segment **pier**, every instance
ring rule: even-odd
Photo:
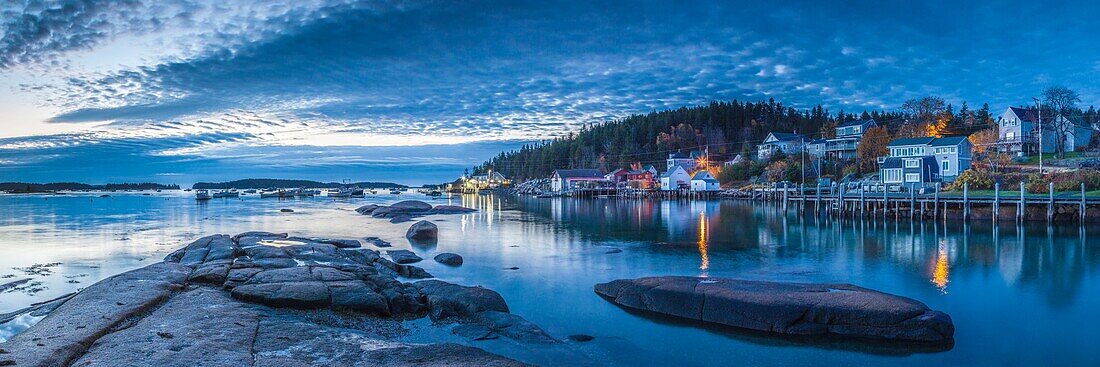
[[[809,211],[832,216],[892,219],[953,220],[991,220],[995,222],[1007,220],[1019,221],[1076,222],[1100,222],[1100,197],[1087,195],[1083,182],[1079,192],[1054,192],[1054,183],[1048,183],[1047,194],[1029,194],[1022,182],[1015,191],[1007,192],[997,184],[992,193],[972,194],[966,184],[961,192],[941,192],[937,190],[930,192],[851,191],[847,192],[829,187],[757,187],[745,195],[724,197],[775,205],[785,212],[794,210],[800,213]]]

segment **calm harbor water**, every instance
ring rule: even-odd
[[[429,259],[419,264],[441,279],[463,284],[479,284],[501,292],[513,310],[561,339],[570,334],[593,334],[594,342],[569,344],[569,352],[516,348],[500,340],[471,344],[537,364],[664,365],[886,365],[1100,365],[1100,354],[1093,349],[1100,332],[1100,232],[1079,226],[1011,225],[862,221],[806,217],[736,201],[669,201],[544,199],[473,195],[434,200],[412,193],[340,201],[327,198],[280,200],[249,197],[197,203],[183,192],[149,194],[117,193],[102,199],[95,193],[56,196],[34,195],[0,196],[0,278],[0,283],[23,278],[33,279],[20,288],[0,294],[0,314],[77,290],[108,276],[154,262],[193,239],[208,234],[262,230],[354,238],[378,236]],[[657,275],[694,275],[805,282],[846,282],[914,298],[951,315],[957,328],[955,345],[945,350],[918,350],[893,346],[841,343],[833,340],[781,338],[642,315],[623,310],[594,294],[592,285],[614,279]],[[385,203],[411,198],[478,208],[478,213],[431,217],[440,227],[440,243],[431,247],[414,247],[402,238],[407,225],[359,216],[352,209],[367,203]],[[467,259],[459,268],[444,267],[429,260],[437,252],[457,252]],[[448,336],[425,332],[407,336],[413,342]],[[17,322],[0,328],[1,339],[22,327]],[[279,213],[280,208],[293,208],[295,213]]]

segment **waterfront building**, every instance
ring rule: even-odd
[[[692,175],[690,183],[690,191],[716,191],[720,190],[720,182],[707,170],[702,169],[697,171]]]
[[[809,142],[806,146],[806,154],[810,156],[815,159],[824,157],[825,153],[825,147],[827,139],[816,139]]]
[[[970,168],[972,153],[972,146],[968,138],[964,136],[952,136],[939,138],[927,137],[895,139],[888,144],[889,155],[883,158],[881,165],[881,178],[883,183],[889,187],[903,186],[911,188],[924,187],[934,183],[954,181],[961,172]]]
[[[560,169],[554,171],[551,177],[551,190],[554,192],[570,192],[576,189],[583,188],[592,188],[603,187],[607,185],[608,181],[600,170],[596,169]]]
[[[475,190],[501,188],[510,186],[511,181],[498,171],[489,171],[489,173],[471,176],[462,182],[462,186],[466,189]]]
[[[668,191],[678,190],[678,189],[690,187],[690,183],[691,177],[688,173],[682,166],[676,165],[669,170],[662,174],[660,178],[661,190]]]
[[[627,181],[627,175],[629,171],[626,169],[620,168],[615,170],[604,175],[605,179],[609,182],[617,186]]]
[[[691,172],[695,170],[697,166],[698,159],[703,156],[702,152],[695,150],[690,153],[690,155],[678,152],[670,153],[668,158],[666,161],[666,170],[671,170],[675,166],[681,166],[686,172]]]
[[[625,174],[626,186],[630,188],[639,189],[651,189],[656,187],[658,182],[655,168],[651,166],[647,166],[645,169],[637,170],[630,170]]]
[[[757,148],[757,158],[760,160],[765,160],[769,158],[773,155],[780,152],[787,154],[798,152],[803,149],[807,139],[801,134],[777,132],[770,132],[762,143]]]
[[[1065,151],[1072,151],[1081,146],[1087,146],[1091,139],[1095,129],[1090,125],[1083,123],[1072,117],[1068,120],[1062,116],[1056,116],[1052,113],[1044,113],[1042,117],[1042,141],[1040,145],[1039,120],[1039,111],[1034,108],[1009,107],[998,122],[999,133],[998,140],[995,144],[995,149],[1001,152],[1021,156],[1027,156],[1037,153],[1040,149],[1045,153],[1055,152],[1058,144],[1058,136],[1054,129],[1055,125],[1070,124],[1071,126],[1065,138]]]

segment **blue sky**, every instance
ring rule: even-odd
[[[986,2],[982,3],[862,1],[840,2],[709,2],[487,1],[367,2],[344,0],[246,1],[182,0],[61,1],[0,3],[0,181],[154,181],[180,183],[250,177],[385,180],[414,184],[447,180],[499,151],[625,115],[720,100],[773,98],[801,108],[821,103],[833,110],[895,109],[906,99],[934,93],[956,104],[989,102],[994,110],[1026,102],[1047,85],[1062,84],[1080,91],[1084,105],[1100,104],[1100,43],[1094,37],[1100,6],[1088,3]]]

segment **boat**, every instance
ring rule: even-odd
[[[353,190],[349,188],[340,188],[338,189],[331,189],[326,192],[326,196],[329,197],[343,198],[351,196]]]
[[[433,197],[437,197],[442,196],[442,192],[438,190],[431,190],[426,193],[426,195]]]
[[[319,190],[313,189],[309,189],[301,188],[299,189],[298,189],[293,192],[293,196],[298,197],[312,197],[317,195],[320,193]]]
[[[351,192],[350,197],[359,198],[364,198],[365,196],[364,190],[360,188],[356,187],[351,189]]]
[[[396,195],[401,194],[401,191],[397,189],[391,189],[390,192],[390,194]]]
[[[282,189],[277,190],[265,191],[260,192],[260,198],[283,198],[287,195],[286,191]]]
[[[212,194],[213,199],[214,198],[235,198],[240,196],[239,192],[232,190],[221,190],[223,191],[216,192]]]
[[[212,199],[214,197],[206,190],[197,190],[195,195],[195,199],[198,201],[203,201]]]
[[[256,194],[257,192],[257,190],[255,189],[246,189],[248,190],[244,190],[243,193],[248,194]]]

